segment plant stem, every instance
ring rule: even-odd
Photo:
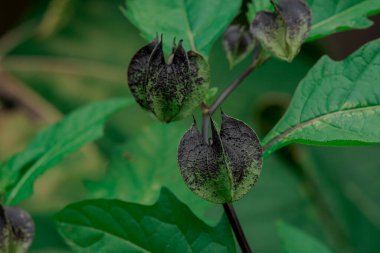
[[[202,129],[203,137],[206,143],[208,143],[208,130],[210,122],[210,118],[223,102],[242,82],[256,67],[259,63],[260,47],[256,47],[253,52],[253,61],[251,65],[239,76],[232,82],[212,104],[209,108],[206,104],[202,104],[201,106],[203,114],[202,115]],[[230,224],[234,232],[236,238],[243,253],[252,253],[252,251],[245,236],[233,206],[231,203],[224,203],[223,206],[225,212],[228,218]]]
[[[235,79],[209,107],[208,106],[203,104],[202,106],[203,112],[203,117],[202,128],[203,136],[206,142],[208,142],[208,131],[210,120],[210,118],[213,114],[230,94],[239,86],[242,82],[256,67],[259,61],[259,56],[261,49],[260,47],[256,47],[253,52],[253,61],[244,72]]]
[[[227,216],[233,230],[236,238],[243,253],[252,253],[252,251],[250,247],[242,229],[239,221],[234,208],[232,204],[228,203],[224,203],[223,206],[225,212]]]

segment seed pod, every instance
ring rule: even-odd
[[[132,59],[128,69],[128,83],[131,91],[137,102],[145,109],[152,112],[160,121],[169,122],[181,119],[191,114],[194,109],[202,102],[208,89],[209,83],[209,68],[205,59],[200,55],[192,51],[186,53],[180,40],[178,47],[174,41],[172,52],[167,63],[165,62],[164,55],[162,48],[162,40],[155,39],[154,41],[140,49]]]
[[[255,42],[252,35],[248,29],[242,26],[238,25],[230,25],[224,34],[223,39],[223,44],[231,67],[237,64],[245,58],[253,49],[256,43]]]
[[[32,219],[30,215],[26,212],[19,208],[15,207],[4,207],[0,205],[0,253],[23,253],[27,252],[33,240],[34,236],[34,224]]]
[[[275,56],[290,63],[299,52],[301,46],[304,41],[311,26],[311,12],[304,0],[280,0],[278,4],[273,3],[275,8],[273,13],[264,11],[257,13],[257,14],[250,28],[252,33],[257,40],[261,43],[262,47],[268,50]]]
[[[206,143],[197,128],[195,120],[192,126],[184,135],[180,142],[178,150],[178,158],[180,170],[183,178],[189,188],[195,193],[201,197],[211,202],[218,203],[228,203],[242,198],[255,184],[260,174],[262,165],[262,149],[257,135],[251,128],[241,121],[228,116],[222,113],[222,123],[220,132],[219,134],[211,118],[211,124],[212,136],[211,143]]]

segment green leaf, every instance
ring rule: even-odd
[[[205,56],[208,56],[210,49],[218,37],[222,34],[224,30],[239,12],[241,4],[241,0],[232,1],[228,0],[210,0],[206,1],[200,0],[163,0],[159,1],[153,0],[128,0],[126,3],[126,8],[122,10],[124,14],[141,32],[143,37],[149,41],[153,40],[157,33],[162,34],[167,38],[164,42],[164,48],[168,53],[172,46],[172,38],[184,39],[184,46],[187,50],[191,50],[197,51]]]
[[[380,12],[380,1],[376,0],[306,0],[312,12],[312,25],[311,30],[308,35],[307,41],[311,41],[319,38],[324,37],[336,32],[354,29],[363,29],[370,26],[374,23],[366,17]],[[257,12],[262,11],[273,11],[273,8],[269,0],[258,0],[250,4],[248,8],[247,17],[249,22],[252,22],[256,16]]]
[[[300,230],[288,225],[283,223],[279,223],[277,227],[278,234],[281,239],[282,243],[282,253],[331,253],[331,251],[323,244],[312,237],[306,234]]]
[[[103,135],[103,126],[107,118],[114,112],[126,106],[133,101],[125,99],[114,99],[107,101],[94,103],[84,107],[74,112],[59,122],[42,131],[30,144],[26,149],[10,158],[7,163],[0,168],[1,175],[0,182],[0,192],[5,192],[5,196],[4,203],[8,205],[14,205],[32,195],[34,181],[47,170],[60,162],[64,156],[75,151],[85,144],[95,140]]]
[[[374,23],[366,17],[380,12],[380,1],[376,0],[307,0],[312,10],[312,15],[313,23],[309,34],[308,41],[320,38],[336,32],[354,29],[362,29],[370,26]]]
[[[380,131],[379,127],[380,121],[380,75],[380,40],[376,40],[367,44],[343,61],[337,63],[325,56],[313,67],[299,85],[294,95],[291,103],[285,115],[263,140],[263,144],[266,156],[283,146],[295,142],[310,144],[339,145],[360,144],[380,142]]]
[[[144,206],[132,203],[128,203],[118,200],[109,200],[103,199],[89,200],[73,204],[65,208],[58,214],[56,219],[59,232],[75,252],[182,252],[235,252],[234,240],[225,215],[216,227],[210,227],[196,217],[186,205],[182,203],[167,189],[163,188],[159,199],[153,206]]]
[[[151,204],[155,202],[159,196],[160,190],[162,186],[168,187],[170,190],[175,191],[180,201],[186,203],[199,218],[206,219],[205,211],[210,208],[211,204],[199,198],[188,189],[181,176],[177,161],[177,152],[178,144],[187,127],[182,127],[177,124],[171,124],[167,125],[157,124],[144,129],[130,138],[127,143],[113,152],[114,154],[108,167],[107,175],[100,182],[86,182],[85,185],[89,192],[89,198],[115,198],[130,202],[136,202],[142,204]]]
[[[204,99],[204,103],[209,104],[210,104],[214,101],[213,100],[218,92],[218,87],[210,87],[207,91],[207,92]]]

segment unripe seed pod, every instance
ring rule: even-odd
[[[207,144],[198,130],[195,121],[192,126],[184,135],[180,142],[178,150],[178,158],[180,170],[184,180],[189,188],[199,196],[211,202],[218,203],[227,203],[235,201],[242,198],[255,184],[260,174],[262,165],[262,149],[257,135],[250,127],[241,121],[228,116],[222,113],[222,123],[220,132],[219,134],[211,118],[212,142]]]
[[[250,31],[244,27],[235,24],[228,27],[223,37],[223,45],[231,68],[232,67],[237,64],[241,61],[252,51],[256,44]]]
[[[16,207],[4,207],[0,205],[0,253],[23,253],[27,252],[29,248],[32,243],[34,236],[34,225],[33,221],[31,217],[28,213],[21,209]]]
[[[152,112],[160,121],[169,122],[181,119],[191,114],[194,109],[202,102],[207,92],[209,84],[209,68],[205,59],[200,55],[192,51],[186,53],[180,40],[178,47],[174,42],[172,53],[169,58],[168,63],[165,62],[164,55],[162,48],[162,40],[155,39],[154,41],[140,49],[131,60],[128,70],[128,83],[132,94],[140,105],[145,109]]]
[[[250,28],[253,35],[261,44],[263,48],[267,50],[276,57],[291,62],[299,52],[301,46],[304,41],[311,26],[311,12],[304,0],[280,0],[278,4],[274,4],[275,10],[273,13],[264,11],[257,13],[257,14]]]

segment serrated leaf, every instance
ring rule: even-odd
[[[4,204],[10,205],[14,205],[28,197],[32,194],[34,181],[43,173],[60,162],[64,156],[73,152],[85,144],[95,140],[103,135],[103,126],[107,118],[116,111],[133,102],[128,99],[114,99],[107,101],[99,102],[85,106],[72,113],[61,121],[40,132],[24,151],[13,156],[0,169],[1,174],[0,183],[0,192],[5,193]]]
[[[341,31],[356,29],[363,29],[371,26],[373,22],[366,17],[376,14],[380,12],[380,1],[376,0],[306,0],[311,10],[312,16],[312,25],[306,41],[310,41]],[[256,16],[257,12],[262,11],[272,11],[273,9],[269,0],[258,0],[249,5],[247,15],[248,21],[252,22]]]
[[[56,218],[58,230],[62,236],[75,252],[169,252],[205,252],[217,250],[221,252],[235,252],[234,240],[228,222],[225,217],[214,227],[210,227],[196,217],[185,204],[181,202],[167,189],[163,188],[159,199],[153,206],[144,206],[132,203],[128,203],[118,200],[108,200],[104,199],[88,200],[70,205],[59,212]]]
[[[163,0],[159,1],[153,0],[127,0],[126,7],[123,11],[124,15],[140,30],[144,38],[149,41],[153,40],[157,33],[163,34],[168,38],[184,39],[184,47],[198,52],[207,57],[213,44],[233,19],[239,12],[241,4],[241,0],[229,1],[231,0],[210,0],[206,1],[200,0]],[[164,44],[164,48],[168,53],[172,46],[170,39]]]
[[[266,149],[265,157],[281,147],[294,142],[310,144],[337,145],[346,145],[372,143],[380,142],[380,94],[380,40],[376,40],[367,44],[343,61],[336,62],[325,56],[313,67],[299,85],[294,95],[291,103],[286,113],[278,123],[263,140],[263,145]]]
[[[354,29],[363,29],[370,26],[374,23],[366,17],[380,12],[380,1],[376,0],[307,0],[312,10],[312,15],[313,23],[307,41],[309,41],[329,35],[336,32]]]
[[[288,225],[283,223],[279,223],[277,227],[277,231],[282,243],[282,253],[331,253],[331,251],[323,244],[314,238],[308,235],[300,230]]]
[[[177,124],[171,124],[167,125],[157,124],[145,128],[133,136],[123,145],[113,152],[114,154],[108,167],[106,176],[97,182],[86,182],[85,185],[88,190],[88,197],[93,198],[117,198],[129,202],[133,202],[143,204],[151,204],[155,202],[159,196],[161,187],[164,186],[175,192],[179,200],[187,204],[197,216],[205,220],[207,218],[205,212],[210,208],[211,204],[200,199],[189,190],[184,183],[179,171],[176,157],[178,145],[185,129]]]

